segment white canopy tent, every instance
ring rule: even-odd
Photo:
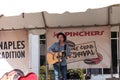
[[[70,27],[70,26],[74,27],[91,26],[112,25],[118,25],[120,22],[120,5],[113,5],[115,6],[111,6],[97,9],[89,9],[85,12],[80,12],[74,13],[66,12],[62,14],[58,14],[56,13],[50,14],[46,12],[30,13],[22,13],[21,15],[17,16],[2,16],[1,14],[0,21],[0,30],[15,29],[45,29],[47,26],[47,28],[56,27]]]
[[[62,14],[56,14],[58,13],[52,14],[50,14],[46,12],[30,13],[22,13],[21,15],[17,16],[8,16],[10,17],[5,16],[1,16],[0,19],[0,30],[7,30],[24,29],[28,29],[30,33],[37,35],[36,38],[36,42],[38,42],[38,36],[39,34],[43,34],[45,33],[45,29],[50,28],[61,28],[78,27],[83,27],[100,26],[109,26],[107,25],[115,26],[119,26],[120,24],[120,5],[113,5],[115,6],[111,6],[97,9],[89,9],[85,12],[80,12],[74,13],[66,12]],[[33,66],[36,72],[38,71],[35,68],[39,66],[38,64],[34,64],[34,59],[39,60],[39,58],[36,58],[36,55],[32,53],[34,51],[31,51],[31,54],[35,55],[30,58],[33,60],[29,60],[32,62],[30,66],[35,65]],[[29,39],[33,40],[33,36]],[[39,54],[39,51],[35,52],[38,54]],[[40,46],[38,45],[35,46],[38,47]],[[29,47],[32,48],[34,47]],[[39,48],[35,48],[37,49]]]

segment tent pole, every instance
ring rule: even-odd
[[[45,80],[48,80],[48,67],[47,58],[46,53],[47,55],[47,43],[46,32],[45,35],[46,41],[44,42],[46,42],[45,46],[46,50],[45,54],[46,52],[45,56],[46,64],[46,75]]]
[[[120,50],[119,52],[120,48],[120,26],[119,24],[119,28],[118,41],[118,58],[117,56],[118,60],[117,58],[118,64],[118,68],[119,66],[118,70],[119,77],[120,79]]]
[[[45,44],[46,52],[45,50],[46,55],[45,53],[46,66],[46,75],[45,80],[48,80],[48,66],[46,54],[47,54],[47,39],[46,35],[47,36],[45,32],[45,37],[46,41],[45,40],[46,43]],[[45,26],[45,31],[47,27],[47,25],[45,17],[44,12],[42,12],[43,21]]]
[[[108,7],[108,25],[111,25],[111,11],[112,11],[112,6],[110,6]],[[112,62],[112,56],[111,56],[111,67],[110,67],[110,71],[112,71],[110,72],[111,73],[111,78],[113,78],[113,66],[112,63],[114,63]],[[111,54],[111,55],[113,55]]]

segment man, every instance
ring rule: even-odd
[[[66,57],[67,56],[71,55],[70,54],[70,49],[67,43],[66,42],[67,39],[64,33],[61,32],[57,34],[57,36],[58,42],[55,42],[48,50],[49,54],[54,54],[52,55],[57,54],[54,52],[61,52],[65,50]],[[54,74],[55,78],[54,76],[55,80],[60,80],[60,70],[62,75],[62,80],[67,80],[67,68],[66,59],[64,56],[62,59],[62,62],[58,63],[60,62],[58,62],[53,65],[54,67]]]

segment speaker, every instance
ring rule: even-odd
[[[68,74],[67,72],[67,79],[79,79],[80,80],[80,77],[78,73],[73,72],[69,72]]]

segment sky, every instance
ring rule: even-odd
[[[116,4],[120,4],[120,0],[0,0],[1,1],[0,4],[0,14],[4,14],[6,16],[19,15],[24,12],[25,13],[33,13],[37,12],[46,11],[50,13],[63,13],[68,11],[69,12],[83,12],[87,10],[88,9],[92,9],[106,7],[110,5]]]

